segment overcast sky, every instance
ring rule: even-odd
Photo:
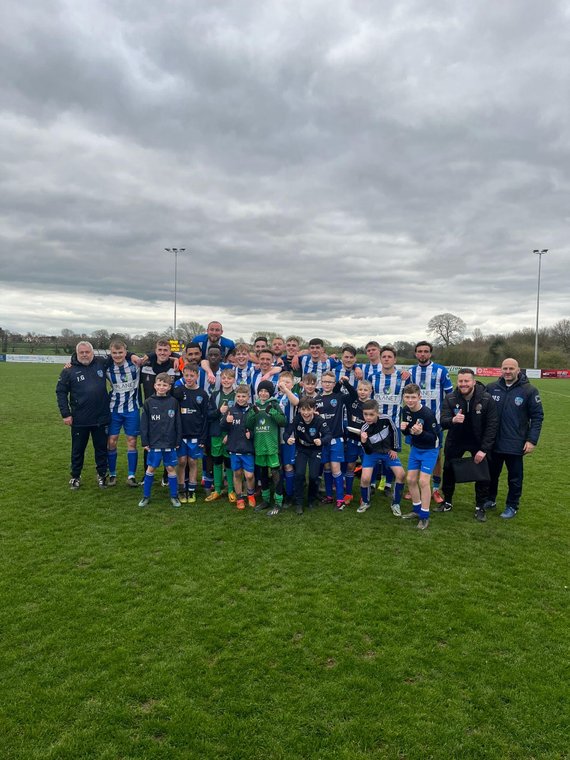
[[[326,1],[238,0],[225,2],[29,0],[12,6],[0,33],[2,95],[0,121],[0,327],[56,334],[63,328],[86,332],[100,328],[135,333],[164,329],[172,323],[174,263],[163,247],[186,247],[178,268],[178,321],[221,319],[230,338],[263,329],[357,341],[423,338],[432,315],[449,310],[486,334],[535,325],[538,257],[531,250],[550,248],[542,260],[541,325],[569,317],[570,123],[569,91],[570,4],[545,0]]]

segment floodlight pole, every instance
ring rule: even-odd
[[[165,248],[164,250],[170,253],[174,253],[174,259],[175,263],[174,272],[174,312],[173,323],[174,337],[176,340],[177,320],[177,257],[179,253],[185,252],[186,248]]]
[[[534,360],[534,369],[538,369],[538,342],[539,320],[540,287],[541,279],[541,257],[548,252],[548,249],[534,249],[533,253],[538,255],[539,259],[538,272],[537,295],[536,320],[535,337]]]

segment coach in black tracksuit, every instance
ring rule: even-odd
[[[544,417],[544,413],[538,389],[530,384],[525,374],[521,372],[517,361],[511,358],[504,360],[501,367],[502,376],[500,380],[487,386],[486,390],[495,403],[499,419],[498,431],[493,451],[491,465],[490,505],[495,506],[499,479],[503,464],[507,466],[508,478],[508,490],[505,507],[501,517],[508,519],[516,515],[522,493],[523,475],[523,456],[531,453],[538,442]]]
[[[490,465],[490,456],[497,432],[498,422],[497,411],[483,384],[475,380],[474,372],[469,368],[459,370],[456,390],[444,397],[441,412],[441,427],[448,432],[444,449],[445,457],[442,487],[445,501],[440,511],[450,511],[455,487],[455,478],[451,460],[463,456],[465,452],[469,452],[478,464],[487,457]],[[476,516],[481,522],[485,520],[484,507],[489,497],[489,481],[475,482],[476,508]]]
[[[79,342],[71,359],[71,366],[63,370],[58,380],[56,391],[57,403],[64,423],[71,427],[72,441],[70,486],[77,489],[83,467],[85,451],[90,435],[93,443],[96,467],[99,478],[99,485],[104,487],[107,467],[107,429],[110,419],[109,395],[106,382],[106,369],[109,362],[108,358],[95,356],[92,345],[87,342]]]

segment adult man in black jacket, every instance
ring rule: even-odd
[[[499,425],[491,462],[491,482],[488,509],[496,506],[498,483],[503,464],[507,466],[508,478],[508,490],[505,509],[501,514],[501,518],[508,519],[514,517],[517,513],[522,492],[523,476],[523,456],[531,453],[538,442],[544,417],[543,408],[538,390],[530,384],[525,374],[521,372],[517,361],[511,358],[506,358],[501,365],[502,376],[500,380],[487,386],[486,389],[495,403],[499,419]]]
[[[444,397],[441,412],[441,427],[448,430],[444,451],[445,457],[442,488],[445,502],[437,507],[436,511],[446,512],[452,510],[452,499],[455,488],[455,477],[451,459],[462,457],[467,450],[473,457],[477,465],[490,455],[497,434],[498,422],[497,409],[482,383],[476,381],[473,370],[465,368],[459,371],[456,390]],[[475,482],[476,507],[475,516],[477,520],[482,522],[486,521],[485,506],[489,499],[489,481]]]
[[[108,364],[107,357],[95,357],[92,345],[88,342],[83,341],[77,344],[75,353],[71,359],[71,365],[63,370],[59,378],[56,388],[57,401],[63,422],[71,428],[72,440],[70,489],[76,490],[81,486],[80,478],[84,462],[85,451],[90,435],[93,443],[99,487],[106,488],[107,454],[107,428],[110,418],[109,394],[107,388],[105,371]]]

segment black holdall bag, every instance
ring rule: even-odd
[[[451,460],[451,463],[456,483],[483,482],[490,480],[489,465],[486,457],[478,464],[475,463],[473,457],[467,457],[463,458],[455,458]]]

